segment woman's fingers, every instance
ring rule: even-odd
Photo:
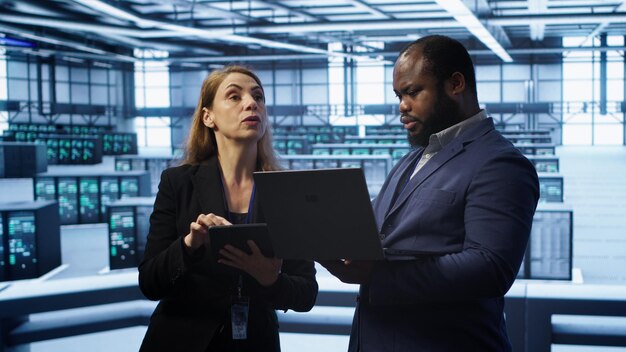
[[[192,222],[190,225],[190,232],[194,232],[203,233],[203,234],[207,232],[207,231],[206,227],[196,222]]]
[[[207,227],[214,226],[223,226],[232,225],[228,220],[220,216],[210,213],[208,214],[200,214],[197,219],[196,223],[203,225]]]
[[[251,255],[228,244],[219,252],[221,257],[217,262],[228,265],[244,271],[248,273],[264,286],[269,286],[277,280],[283,260],[275,258],[268,258],[264,256],[258,246],[252,241],[248,241],[248,246],[250,247]]]
[[[247,254],[240,250],[230,245],[227,245],[219,251],[221,257],[217,262],[228,265],[244,270]]]
[[[252,253],[252,255],[259,255],[263,256],[263,255],[260,249],[253,240],[248,240],[247,243]]]

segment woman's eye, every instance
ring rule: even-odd
[[[257,95],[256,97],[255,95],[255,100],[258,101],[262,101],[260,102],[264,101],[264,97],[261,95]]]
[[[231,95],[230,97],[229,95],[229,100],[235,101],[239,100],[239,96],[237,95]]]

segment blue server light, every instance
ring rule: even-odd
[[[101,213],[106,215],[106,206],[110,204],[114,201],[120,198],[119,193],[119,186],[117,177],[101,177],[100,182],[100,195]]]
[[[17,212],[9,212],[7,216],[8,227],[7,236],[9,259],[9,265],[8,269],[10,277],[14,279],[31,278],[37,276],[37,256],[35,242],[35,213],[28,211],[21,211]]]
[[[54,178],[41,177],[36,179],[35,186],[35,200],[56,200],[56,190]]]
[[[61,224],[77,224],[79,212],[78,211],[78,185],[76,177],[63,177],[58,179],[58,198],[61,221]]]
[[[109,232],[109,246],[110,250],[109,257],[109,266],[111,270],[127,268],[137,266],[136,246],[135,235],[136,228],[135,223],[135,216],[133,207],[112,207],[110,211]]]
[[[99,212],[98,180],[97,177],[90,177],[88,178],[84,177],[80,179],[79,194],[80,216],[81,223],[97,223],[100,217]]]
[[[4,230],[2,214],[0,212],[0,282],[6,280],[6,268],[5,259]]]

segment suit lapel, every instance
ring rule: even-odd
[[[220,216],[225,217],[226,213],[225,202],[222,189],[220,188],[221,182],[217,164],[217,158],[212,157],[205,163],[199,164],[197,170],[192,176],[192,182],[196,193],[195,196],[199,203],[200,208],[203,214],[213,213]]]
[[[390,210],[387,214],[387,217],[399,209],[407,200],[412,193],[427,179],[436,171],[442,167],[446,163],[464,150],[466,145],[470,143],[480,136],[493,129],[493,124],[492,119],[487,119],[482,121],[475,126],[459,136],[441,150],[430,160],[423,167],[409,182],[403,192],[400,194]],[[411,165],[416,165],[412,163]]]
[[[380,205],[379,209],[383,209],[386,211],[380,215],[386,217],[395,199],[397,199],[396,193],[401,191],[401,189],[404,185],[405,178],[403,176],[412,171],[410,171],[415,164],[416,160],[419,160],[423,152],[423,148],[412,153],[415,155],[411,155],[404,159],[404,165],[401,165],[396,172],[392,175],[388,185],[385,192],[381,193]],[[378,223],[382,224],[382,220]],[[384,219],[376,219],[380,220]]]

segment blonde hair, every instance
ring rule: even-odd
[[[248,76],[254,79],[263,91],[262,83],[259,78],[249,69],[240,65],[230,65],[220,69],[212,71],[204,80],[202,84],[200,95],[194,114],[187,140],[183,159],[181,164],[198,164],[208,159],[213,156],[217,155],[218,151],[214,130],[204,125],[203,120],[203,108],[211,108],[219,86],[226,78],[230,73],[240,73]],[[260,169],[264,171],[277,170],[281,168],[277,159],[272,143],[271,125],[268,121],[268,125],[264,134],[257,144],[257,164]]]

